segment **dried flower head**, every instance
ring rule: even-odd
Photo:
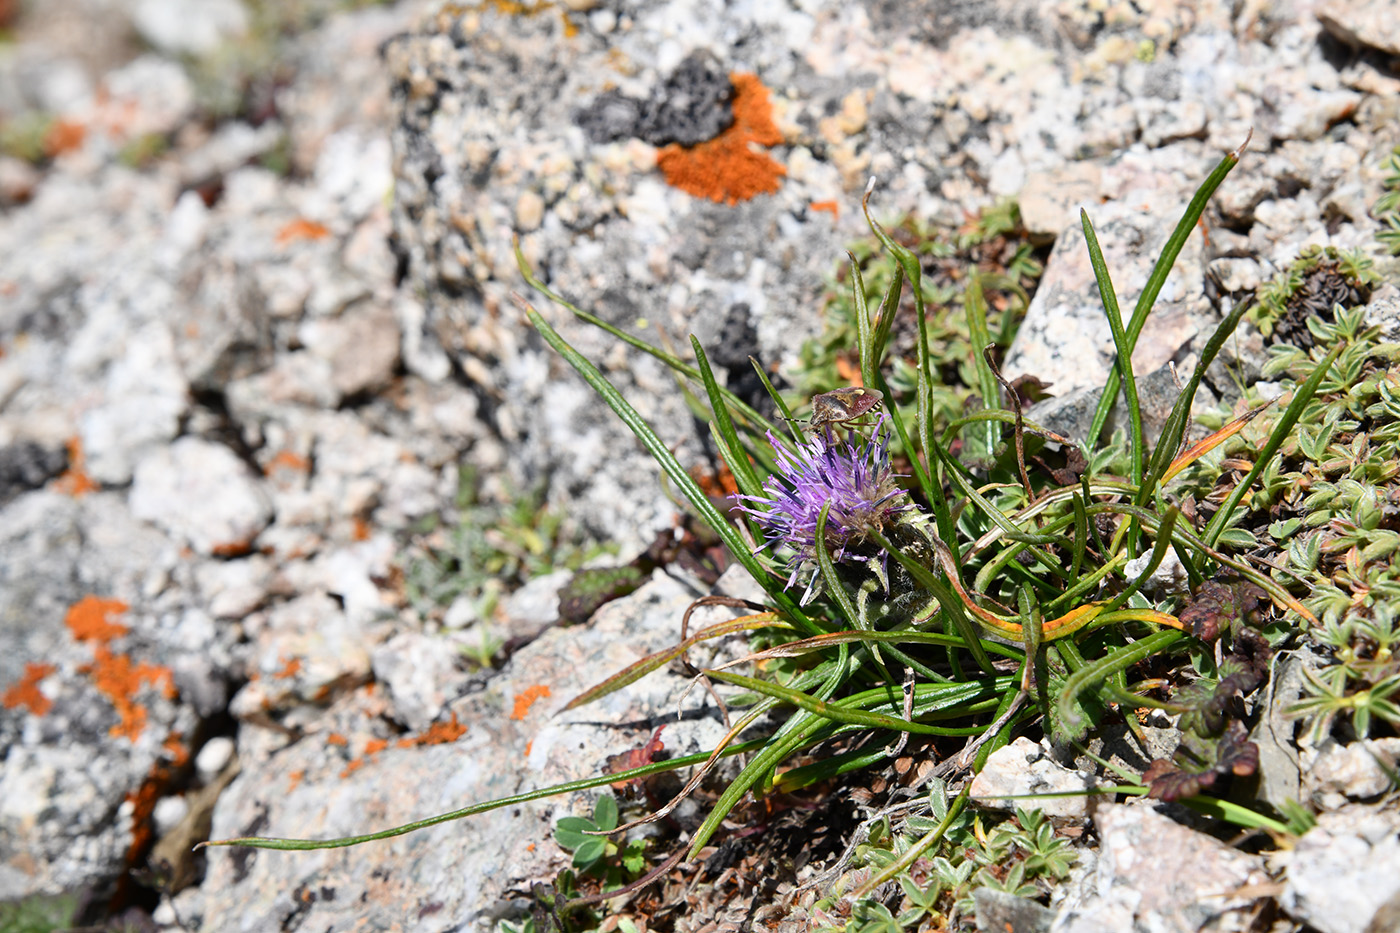
[[[789,563],[789,586],[794,584],[805,569],[813,569],[803,603],[810,598],[816,578],[816,538],[818,518],[825,503],[830,503],[826,527],[826,546],[835,561],[868,561],[884,557],[862,547],[873,531],[886,532],[899,516],[915,507],[905,491],[898,486],[888,458],[888,434],[882,418],[872,438],[853,435],[843,442],[834,441],[830,428],[792,453],[769,433],[768,438],[775,451],[778,471],[764,483],[765,496],[738,495],[740,507],[763,526],[767,539],[765,546],[786,546],[795,552]]]

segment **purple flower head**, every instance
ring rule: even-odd
[[[791,453],[769,433],[767,438],[775,450],[778,471],[764,483],[765,496],[738,495],[741,508],[758,521],[766,533],[765,547],[786,545],[795,552],[789,563],[788,587],[795,583],[805,567],[816,568],[816,527],[822,507],[830,501],[826,530],[826,545],[834,561],[870,561],[873,554],[859,550],[873,531],[885,532],[900,514],[916,507],[897,483],[889,461],[887,430],[882,417],[873,438],[851,436],[843,443],[833,440],[830,430]],[[815,568],[802,602],[808,602],[818,575]]]

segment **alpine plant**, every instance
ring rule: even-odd
[[[889,434],[883,416],[870,439],[853,432],[844,442],[836,441],[829,427],[793,452],[768,432],[767,438],[775,453],[777,471],[764,482],[765,496],[737,494],[740,508],[759,522],[767,540],[761,548],[787,548],[793,553],[787,565],[789,588],[805,573],[811,573],[801,603],[809,603],[820,577],[817,567],[817,524],[823,506],[830,501],[825,544],[834,562],[863,562],[877,564],[871,568],[884,581],[886,553],[870,545],[872,531],[888,535],[897,521],[922,518],[907,492],[899,486],[889,460]]]

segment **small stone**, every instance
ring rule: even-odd
[[[253,555],[247,558],[238,560],[202,563],[195,570],[199,593],[206,602],[208,611],[217,619],[232,620],[241,619],[261,606],[267,599],[273,575],[272,564],[262,555]]]
[[[1032,794],[1088,792],[1099,785],[1093,776],[1066,769],[1049,758],[1040,746],[1023,736],[989,756],[983,769],[973,781],[971,792],[973,800],[983,806],[1010,811],[1019,808],[1039,807],[1047,816],[1081,818],[1088,812],[1088,795],[1045,798],[1041,800],[1001,799]]]
[[[531,580],[502,601],[501,613],[507,621],[504,626],[509,638],[531,640],[559,621],[560,591],[574,576],[570,570],[559,570]]]
[[[182,796],[167,796],[159,799],[156,803],[152,813],[152,819],[156,836],[163,836],[170,832],[185,817],[189,810],[188,804]]]
[[[1085,881],[1091,888],[1084,896],[1063,909],[1054,927],[1060,933],[1116,933],[1127,930],[1150,930],[1156,933],[1197,933],[1202,930],[1242,930],[1255,909],[1257,895],[1233,893],[1269,884],[1262,858],[1239,851],[1214,838],[1177,823],[1161,812],[1163,805],[1136,803],[1100,807],[1093,818],[1101,842],[1095,873]]]
[[[215,736],[207,741],[196,756],[195,767],[202,780],[207,782],[222,772],[231,760],[235,751],[235,741],[227,736]]]
[[[230,556],[247,552],[272,518],[271,502],[263,487],[246,465],[225,446],[193,437],[184,437],[146,457],[136,468],[128,503],[135,517],[150,521],[185,541],[200,554]]]
[[[356,306],[337,318],[307,320],[298,331],[301,340],[311,353],[330,364],[332,385],[342,398],[355,395],[376,387],[386,385],[391,379],[400,354],[400,339],[397,319],[392,309],[381,306],[366,307]]]
[[[465,629],[474,624],[481,618],[474,599],[466,594],[459,596],[449,605],[444,614],[442,623],[445,628],[453,631]]]
[[[394,716],[414,732],[423,732],[442,714],[447,704],[458,695],[467,675],[464,667],[457,662],[457,654],[452,643],[443,638],[405,631],[374,650],[371,657],[375,681],[386,685],[394,705]]]
[[[1325,29],[1337,39],[1355,49],[1366,47],[1378,49],[1391,56],[1400,56],[1400,20],[1397,20],[1395,6],[1390,0],[1328,0],[1317,9],[1316,16]]]
[[[1304,751],[1302,773],[1305,791],[1310,799],[1323,809],[1336,809],[1343,806],[1350,800],[1360,800],[1374,797],[1390,789],[1392,785],[1387,771],[1393,773],[1400,754],[1400,739],[1390,738],[1357,741],[1346,745],[1339,744],[1329,738],[1314,752]]]
[[[1400,919],[1400,817],[1395,810],[1356,805],[1319,815],[1316,826],[1300,839],[1291,852],[1284,851],[1276,860],[1287,868],[1280,903],[1292,915],[1324,933],[1376,933],[1383,930],[1395,930]]]
[[[545,203],[539,193],[531,189],[526,189],[518,196],[515,208],[515,214],[518,231],[523,233],[533,231],[539,227],[542,221],[545,208]]]
[[[248,26],[248,12],[239,0],[140,0],[132,11],[133,24],[144,40],[163,52],[174,55],[201,55],[211,52],[224,42],[246,33]]]

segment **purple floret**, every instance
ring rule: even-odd
[[[805,444],[794,454],[768,433],[768,440],[775,450],[778,472],[763,483],[766,496],[739,495],[740,507],[763,526],[767,540],[764,547],[786,545],[796,552],[790,561],[788,586],[794,585],[805,567],[816,564],[816,527],[822,507],[830,500],[825,542],[834,561],[871,559],[853,550],[866,541],[871,531],[884,531],[898,514],[915,507],[898,483],[889,462],[888,433],[882,419],[873,438],[849,438],[843,443],[834,441],[829,431]],[[802,602],[808,601],[816,576],[815,571]]]

